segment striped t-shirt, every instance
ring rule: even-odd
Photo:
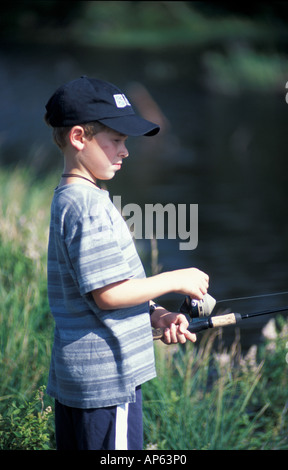
[[[81,408],[93,408],[110,406],[135,401],[135,387],[155,377],[154,354],[148,303],[115,310],[101,310],[96,304],[90,291],[121,280],[146,277],[143,268],[127,225],[105,191],[82,184],[71,184],[56,189],[52,203],[48,253],[48,293],[50,308],[55,321],[55,331],[47,393],[64,405]]]

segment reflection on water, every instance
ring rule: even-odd
[[[179,240],[158,240],[159,263],[164,271],[196,265],[210,275],[210,293],[217,299],[221,299],[288,290],[287,262],[288,258],[287,240],[288,236],[287,206],[288,198],[287,172],[288,124],[288,106],[285,101],[285,86],[283,82],[283,95],[265,95],[256,93],[244,96],[215,95],[205,90],[193,56],[189,51],[154,54],[100,51],[32,50],[25,52],[13,49],[0,53],[1,143],[2,162],[21,159],[39,168],[59,167],[59,153],[54,147],[42,118],[45,103],[56,87],[64,82],[84,74],[105,79],[118,84],[125,92],[129,90],[141,107],[141,97],[135,88],[135,83],[144,84],[156,105],[152,112],[161,112],[164,129],[159,135],[151,139],[145,137],[128,141],[130,155],[119,174],[107,186],[112,196],[121,194],[123,204],[131,202],[139,204],[152,203],[199,204],[199,241],[197,249],[190,251],[179,251]],[[269,300],[260,299],[227,307],[241,311],[288,304],[288,296],[280,296]],[[255,341],[254,334],[265,321],[260,320],[245,324],[245,339],[252,332],[251,341]],[[138,246],[149,272],[149,241],[138,241]],[[178,295],[166,296],[167,306],[175,308],[182,302]]]

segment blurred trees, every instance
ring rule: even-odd
[[[22,41],[35,42],[63,42],[96,45],[100,43],[112,44],[114,37],[114,44],[118,44],[119,38],[122,45],[131,45],[131,32],[136,40],[136,45],[148,46],[153,43],[160,45],[179,44],[201,44],[215,35],[219,37],[221,28],[222,36],[245,35],[246,30],[255,39],[259,33],[261,40],[268,29],[273,31],[273,40],[287,40],[286,25],[288,18],[288,2],[263,3],[259,2],[216,2],[154,1],[150,2],[136,1],[90,1],[26,0],[21,1],[6,2],[1,10],[0,25],[0,39],[6,43]],[[150,39],[142,33],[155,32],[154,36]],[[170,34],[169,42],[166,33]],[[250,33],[253,28],[254,36]]]

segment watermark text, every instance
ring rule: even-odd
[[[171,239],[180,239],[179,246],[179,250],[192,250],[196,248],[198,244],[198,204],[176,204],[169,203],[163,206],[161,203],[151,204],[145,204],[144,209],[137,204],[133,203],[126,204],[122,208],[121,196],[113,196],[113,203],[117,209],[125,219],[130,232],[135,239],[154,239],[158,240],[166,238]]]

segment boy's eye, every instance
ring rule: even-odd
[[[126,143],[126,142],[128,138],[128,136],[120,135],[118,135],[118,132],[116,135],[112,136],[112,140],[113,142],[118,144],[119,143]]]

